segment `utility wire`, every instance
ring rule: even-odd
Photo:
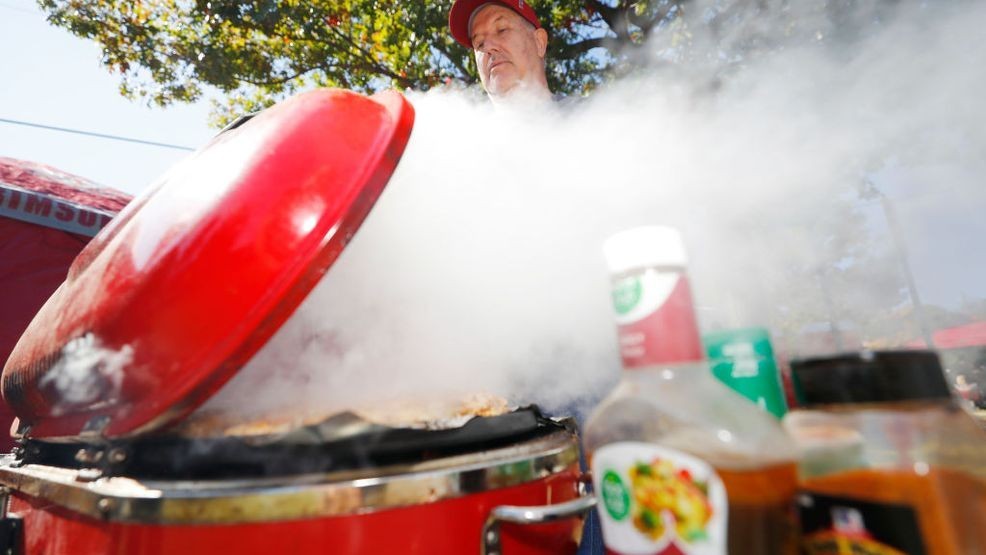
[[[112,140],[135,143],[187,151],[193,151],[194,149],[190,147],[165,143],[144,140],[113,135],[92,132],[55,126],[46,125],[30,122],[0,118],[0,122],[62,132],[70,133]]]
[[[0,3],[0,8],[9,9],[9,10],[31,15],[41,15],[37,12],[24,8],[3,3]]]

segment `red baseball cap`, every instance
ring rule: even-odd
[[[469,29],[471,17],[478,8],[486,4],[498,4],[512,9],[537,28],[542,27],[536,14],[529,4],[523,0],[503,0],[499,1],[483,0],[455,0],[449,14],[449,25],[452,36],[459,43],[471,49],[472,45]]]

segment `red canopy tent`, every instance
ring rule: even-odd
[[[0,363],[6,361],[15,344],[33,316],[65,278],[68,268],[78,253],[98,231],[133,198],[125,193],[98,185],[88,180],[42,164],[0,157],[0,307]],[[8,450],[12,444],[6,431],[13,418],[5,404],[0,404],[0,450]]]
[[[971,347],[986,347],[986,321],[976,321],[966,324],[937,330],[932,333],[932,340],[936,349],[959,349]],[[926,348],[926,342],[922,339],[913,339],[906,343],[906,347]]]
[[[979,346],[986,346],[986,321],[978,321],[972,323],[938,330],[933,333],[932,339],[936,348],[943,349],[949,349]]]

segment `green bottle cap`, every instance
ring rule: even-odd
[[[768,331],[762,328],[745,328],[712,332],[703,335],[703,341],[713,374],[718,379],[734,390],[756,403],[770,413],[779,418],[788,411]]]

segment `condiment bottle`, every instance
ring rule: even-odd
[[[796,485],[796,457],[794,447],[775,419],[715,379],[704,359],[686,269],[685,250],[679,232],[667,227],[642,227],[616,234],[603,247],[612,276],[613,297],[624,369],[620,383],[591,415],[584,430],[584,445],[588,453],[607,552],[623,554],[794,554],[798,548],[793,504]]]
[[[986,434],[951,396],[937,356],[927,351],[867,352],[796,361],[791,365],[801,407],[785,416],[784,426],[803,448],[799,502],[804,552],[808,554],[879,553],[918,555],[986,555]]]

